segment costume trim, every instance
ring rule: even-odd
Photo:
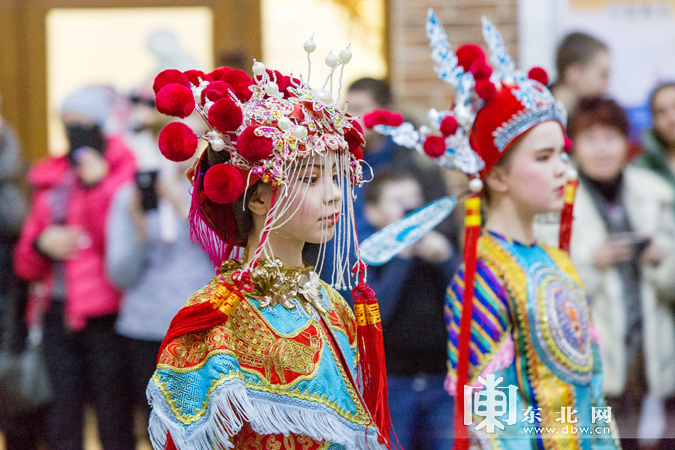
[[[154,409],[150,418],[149,432],[153,448],[164,448],[169,431],[177,450],[211,450],[220,443],[221,448],[233,448],[230,438],[240,431],[245,422],[249,422],[253,430],[260,435],[293,433],[306,436],[319,441],[323,440],[343,445],[350,449],[377,450],[385,447],[378,443],[377,428],[365,429],[361,426],[349,423],[323,411],[321,405],[287,399],[285,404],[270,400],[267,394],[247,391],[243,382],[236,381],[218,386],[210,397],[206,406],[206,415],[186,429],[178,422],[157,387],[151,384],[147,391],[148,398]]]

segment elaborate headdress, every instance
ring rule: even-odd
[[[481,47],[474,44],[463,45],[453,52],[447,40],[447,36],[434,13],[430,8],[426,27],[438,76],[454,88],[455,98],[452,110],[442,111],[430,110],[428,116],[431,126],[416,129],[409,123],[400,124],[398,116],[388,111],[375,111],[364,118],[366,125],[383,134],[391,136],[395,143],[415,149],[432,158],[440,165],[451,170],[458,170],[470,176],[469,187],[472,193],[466,200],[465,245],[465,275],[458,352],[455,429],[458,444],[462,449],[467,442],[463,418],[464,400],[461,387],[467,383],[471,312],[476,261],[476,245],[481,232],[480,200],[479,193],[483,187],[483,181],[497,163],[523,134],[538,124],[550,120],[556,121],[565,129],[567,113],[562,104],[556,101],[547,88],[548,76],[542,68],[534,68],[526,74],[515,69],[515,63],[506,50],[502,36],[489,20],[483,17],[483,36],[490,50],[489,63]],[[575,173],[570,170],[561,224],[560,247],[569,251],[573,200],[577,182]],[[374,246],[378,238],[375,234],[372,238]],[[566,149],[572,144],[566,138]],[[447,214],[455,204],[450,202]],[[417,236],[421,233],[410,233]]]
[[[207,74],[196,70],[185,71],[167,70],[157,76],[154,83],[157,109],[167,115],[184,118],[196,111],[209,129],[201,137],[181,121],[168,124],[159,135],[159,147],[165,157],[174,161],[185,161],[194,155],[200,138],[208,142],[208,148],[187,174],[194,187],[189,219],[192,238],[200,243],[216,267],[246,245],[248,232],[237,213],[245,207],[248,190],[259,182],[272,184],[272,200],[260,237],[258,249],[251,249],[250,260],[232,275],[234,286],[225,284],[214,298],[217,305],[196,305],[194,309],[185,308],[179,313],[207,325],[226,319],[243,297],[241,291],[253,290],[251,279],[261,259],[272,260],[274,256],[268,240],[271,231],[283,225],[295,211],[289,211],[294,199],[302,199],[307,188],[291,181],[307,176],[312,167],[300,162],[307,157],[323,157],[334,151],[338,178],[338,188],[345,196],[333,243],[336,257],[333,283],[337,288],[352,287],[349,272],[357,274],[359,282],[353,289],[360,355],[359,371],[364,389],[364,398],[384,440],[388,442],[389,421],[381,326],[374,294],[365,283],[365,265],[361,262],[353,209],[354,187],[362,184],[362,131],[357,121],[339,107],[342,71],[353,55],[348,46],[336,55],[331,53],[324,59],[331,72],[320,89],[310,87],[311,61],[306,80],[294,78],[268,69],[260,62],[253,62],[252,78],[242,70],[221,67]],[[313,274],[295,288],[283,290],[283,295],[294,295],[298,292],[309,291],[318,283],[318,277]],[[311,38],[303,45],[308,57],[317,47]],[[186,330],[172,328],[164,341],[168,342]],[[339,69],[337,99],[333,94],[333,77]],[[348,256],[356,252],[357,265],[347,268]],[[324,252],[320,251],[319,266]]]

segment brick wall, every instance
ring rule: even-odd
[[[404,109],[418,114],[428,108],[448,109],[452,96],[452,90],[449,85],[439,80],[433,69],[433,63],[430,57],[431,52],[426,34],[425,23],[428,8],[433,8],[444,27],[453,51],[466,42],[483,43],[481,24],[481,16],[485,15],[500,30],[512,57],[517,61],[518,19],[517,0],[388,0],[390,48],[390,72],[392,87],[399,102]]]

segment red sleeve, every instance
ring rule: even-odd
[[[30,213],[23,227],[19,241],[15,249],[14,256],[14,264],[17,275],[23,279],[30,282],[44,280],[49,276],[51,267],[51,259],[41,253],[35,249],[34,243],[42,232],[50,223],[50,217],[49,208],[47,204],[46,192],[36,194],[34,199]]]

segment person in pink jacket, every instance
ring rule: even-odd
[[[105,276],[105,230],[108,212],[113,197],[119,187],[133,178],[136,160],[120,138],[105,135],[104,130],[112,105],[112,91],[102,87],[87,87],[77,91],[66,99],[60,111],[70,145],[68,155],[61,157],[48,157],[37,163],[27,176],[34,190],[31,208],[14,255],[15,268],[18,275],[33,285],[27,316],[30,323],[42,322],[44,354],[55,396],[46,414],[46,433],[50,449],[81,450],[83,438],[83,409],[85,399],[91,400],[96,409],[100,439],[104,449],[134,450],[133,423],[124,386],[124,367],[119,339],[113,328],[122,295]]]

